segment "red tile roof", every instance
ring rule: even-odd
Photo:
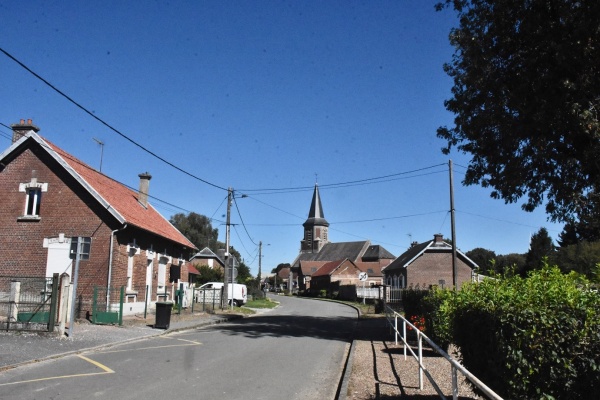
[[[312,277],[323,276],[329,275],[330,274],[346,260],[338,260],[336,261],[332,261],[325,264],[314,273],[313,272]]]
[[[300,261],[299,266],[303,276],[310,276],[314,274],[319,269],[324,265],[327,264],[327,261],[310,261],[304,260],[306,261]],[[312,270],[313,268],[317,269],[313,272]]]
[[[138,227],[195,250],[195,245],[190,241],[166,219],[148,203],[147,208],[141,205],[137,199],[138,195],[137,191],[131,189],[94,169],[50,142],[36,134],[29,134],[49,152],[53,152],[64,161],[74,172],[77,176],[87,184],[87,188],[96,198],[100,197],[106,203],[116,211],[124,223]],[[49,148],[43,145],[46,143]]]

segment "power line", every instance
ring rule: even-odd
[[[415,173],[447,165],[445,164],[437,164],[430,166],[408,171],[385,175],[383,176],[369,178],[329,184],[319,184],[319,189],[325,189],[343,187],[360,185],[370,183],[375,183],[386,182],[391,180],[400,179],[397,177]],[[266,192],[264,193],[252,193],[254,194],[281,193],[286,193],[299,191],[312,190],[315,186],[304,186],[300,187],[275,188],[253,189],[238,189],[243,192]],[[446,171],[438,171],[432,173],[444,172]],[[389,179],[394,178],[396,179]]]
[[[181,172],[199,181],[216,188],[226,191],[227,189],[199,177],[179,167],[148,149],[135,141],[97,116],[86,108],[74,100],[24,64],[13,56],[0,47],[0,52],[4,53],[7,56],[44,83],[65,98],[70,102],[96,120],[131,143],[164,163]]]

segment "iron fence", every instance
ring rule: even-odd
[[[419,389],[423,390],[423,375],[424,373],[442,400],[446,398],[436,382],[427,369],[423,361],[423,339],[427,342],[434,351],[446,359],[451,364],[452,396],[454,400],[458,400],[458,385],[457,372],[460,372],[490,399],[495,400],[501,400],[503,399],[454,359],[429,338],[414,325],[404,318],[401,314],[386,306],[386,316],[387,320],[394,332],[396,346],[399,338],[404,342],[404,358],[407,359],[407,349],[417,361],[419,366]],[[417,336],[417,348],[415,349],[407,342],[407,329],[413,330]]]
[[[51,278],[37,277],[0,276],[0,329],[7,330],[40,331],[53,331],[56,320],[56,309],[58,293],[58,274]]]

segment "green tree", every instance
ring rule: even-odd
[[[528,271],[540,269],[545,265],[547,259],[553,255],[555,248],[551,238],[548,233],[547,229],[542,227],[539,231],[532,235],[530,242],[530,248],[526,256],[525,270],[522,273],[527,273]]]
[[[238,274],[236,279],[238,283],[246,284],[253,280],[253,276],[251,274],[250,268],[242,261],[237,265]]]
[[[190,212],[187,216],[182,213],[175,214],[170,218],[170,222],[199,249],[206,247],[208,247],[215,252],[218,248],[218,229],[212,227],[211,221],[208,217],[192,212]]]
[[[472,156],[463,183],[467,185],[479,184],[492,189],[491,196],[512,204],[526,197],[521,207],[528,212],[543,204],[551,220],[566,222],[572,219],[598,220],[600,205],[600,164],[597,160],[600,153],[600,124],[598,118],[600,107],[600,30],[597,25],[600,15],[600,2],[596,0],[519,0],[505,1],[445,0],[435,6],[439,10],[452,7],[458,16],[459,26],[450,31],[450,41],[456,50],[451,61],[443,68],[453,80],[452,97],[444,104],[455,115],[454,126],[438,128],[437,135],[448,143],[443,150],[447,155],[453,147]]]
[[[505,255],[499,255],[496,260],[495,267],[495,272],[502,274],[508,274],[511,272],[518,274],[523,274],[525,269],[526,261],[526,255],[518,253],[512,253]]]
[[[487,275],[493,270],[494,265],[493,260],[496,260],[496,255],[493,251],[482,248],[476,248],[466,252],[465,255],[475,262],[480,268],[479,272],[482,274]]]
[[[197,268],[200,274],[196,281],[196,285],[199,286],[205,283],[210,282],[223,282],[223,273],[221,269],[215,268],[213,269],[206,265],[202,265]]]
[[[559,248],[554,255],[553,260],[563,272],[569,272],[574,271],[578,273],[586,275],[591,281],[596,281],[596,267],[600,262],[600,242],[591,242],[583,241],[583,242]]]

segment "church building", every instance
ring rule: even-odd
[[[329,224],[325,217],[317,183],[315,186],[307,220],[303,224],[303,236],[300,247],[300,252],[292,264],[292,269],[298,290],[310,290],[310,277],[326,264],[337,261],[340,266],[344,260],[350,261],[359,271],[368,272],[369,276],[368,285],[384,283],[381,270],[395,259],[394,255],[381,246],[371,244],[369,240],[350,242],[330,242],[329,237]],[[336,269],[328,273],[332,275],[331,280],[335,280]],[[349,282],[340,282],[337,284],[356,284],[347,279]],[[358,281],[358,275],[355,280]]]

